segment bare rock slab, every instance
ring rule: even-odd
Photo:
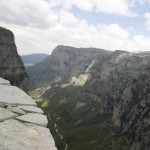
[[[33,124],[27,123],[23,123],[17,120],[12,119],[1,122],[0,123],[0,150],[57,150],[55,146],[55,144],[51,134],[50,133],[49,129]]]
[[[8,110],[12,112],[16,113],[20,115],[22,115],[26,114],[23,110],[17,107],[8,106],[7,109]]]
[[[0,84],[5,85],[11,85],[9,81],[2,78],[0,78]]]
[[[41,110],[40,108],[33,106],[19,106],[17,107],[23,110],[28,112],[39,113],[43,114],[42,108]]]
[[[29,113],[24,115],[23,115],[16,118],[17,119],[24,122],[27,122],[39,125],[45,127],[47,126],[48,121],[46,116],[42,114],[34,113]]]
[[[10,111],[4,108],[0,108],[0,121],[2,121],[12,118],[19,116],[17,114],[13,113]]]
[[[14,86],[12,86],[0,85],[0,92],[3,94],[0,94],[0,106],[3,106],[4,104],[13,105],[31,105],[36,106],[36,104],[34,100],[28,95],[25,92]]]

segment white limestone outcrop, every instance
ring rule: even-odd
[[[45,115],[36,113],[28,113],[26,114],[15,118],[24,122],[26,122],[33,123],[41,126],[46,127],[48,122],[47,117]]]
[[[1,123],[0,124],[0,150],[56,150],[53,139],[49,131],[49,129],[33,124],[29,123],[25,123],[12,119],[8,120],[7,120]]]
[[[36,104],[34,100],[28,95],[23,91],[17,87],[13,86],[11,86],[0,84],[0,106],[7,105],[13,105],[11,106],[16,105],[14,106],[23,105],[29,105],[36,106]]]
[[[15,113],[22,115],[26,114],[25,111],[24,111],[21,109],[17,107],[13,107],[9,105],[7,108],[7,110],[8,110]]]
[[[18,106],[18,108],[20,108],[25,111],[28,112],[39,113],[43,114],[44,113],[43,110],[40,109],[40,108],[33,106]]]
[[[0,150],[53,150],[58,150],[56,149],[54,140],[48,128],[46,128],[48,121],[46,116],[42,114],[43,112],[41,109],[36,107],[36,104],[34,100],[24,92],[18,88],[10,85],[9,81],[0,78]],[[28,112],[33,112],[31,113]]]
[[[0,78],[0,84],[5,85],[10,85],[10,82],[9,81],[2,78]]]
[[[16,117],[19,116],[14,113],[4,108],[0,108],[0,121],[2,121],[12,118]]]

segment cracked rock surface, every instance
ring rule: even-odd
[[[55,143],[53,138],[48,128],[46,128],[48,122],[46,116],[42,114],[44,112],[43,111],[36,107],[36,104],[34,100],[24,92],[18,88],[10,85],[8,81],[1,78],[0,79],[0,150],[53,150],[57,150],[55,146]],[[28,113],[31,112],[33,113]]]

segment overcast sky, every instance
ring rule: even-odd
[[[0,25],[9,29],[14,32],[17,46],[19,54],[44,53],[50,54],[54,48],[58,45],[66,45],[78,47],[91,47],[102,48],[108,50],[114,50],[141,51],[150,51],[150,0],[0,0]]]

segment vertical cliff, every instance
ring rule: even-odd
[[[0,27],[0,77],[2,77],[10,81],[11,84],[17,86],[25,91],[29,90],[28,89],[28,83],[29,83],[27,74],[26,74],[24,66],[20,57],[18,54],[17,49],[15,42],[15,39],[13,33],[11,31],[4,28]]]

